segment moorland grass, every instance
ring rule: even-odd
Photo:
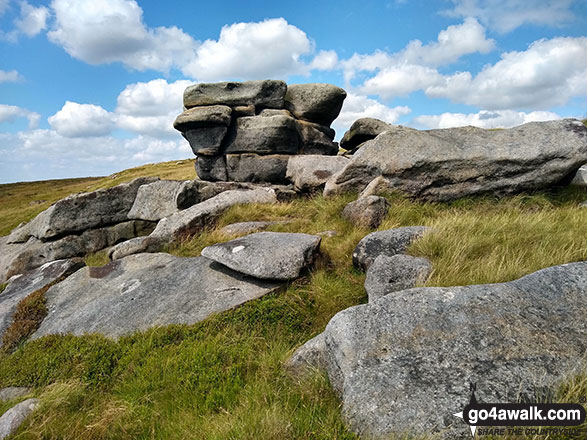
[[[22,428],[19,438],[110,439],[152,438],[235,439],[355,439],[343,426],[339,401],[320,372],[303,379],[292,378],[282,365],[299,345],[322,331],[332,316],[340,310],[367,301],[363,287],[364,275],[352,267],[351,254],[356,244],[369,230],[354,227],[339,215],[354,194],[327,199],[317,196],[274,205],[234,206],[218,219],[218,224],[195,237],[168,247],[167,251],[178,256],[197,256],[206,245],[229,239],[218,232],[219,227],[238,221],[267,220],[291,220],[269,228],[276,231],[316,233],[328,230],[336,231],[336,235],[322,239],[320,259],[306,277],[289,284],[283,290],[191,326],[173,325],[134,334],[112,341],[99,336],[49,336],[25,344],[12,354],[0,354],[0,386],[31,385],[43,403]],[[432,231],[410,248],[409,253],[430,258],[436,270],[427,285],[473,284],[508,281],[548,266],[587,259],[587,210],[578,206],[587,196],[579,188],[565,188],[528,195],[520,195],[499,199],[491,197],[469,199],[451,203],[416,203],[393,193],[387,196],[392,206],[380,229],[412,225],[428,225]],[[575,402],[587,387],[586,371],[561,385],[561,397]],[[95,257],[99,265],[104,257]]]

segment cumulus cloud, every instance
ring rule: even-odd
[[[466,114],[458,113],[445,113],[438,115],[424,115],[414,118],[413,123],[419,127],[428,128],[446,128],[470,125],[483,128],[507,128],[517,126],[528,122],[553,120],[562,118],[555,113],[546,111],[538,111],[527,113],[510,110],[492,111],[488,111],[484,110],[477,113]]]
[[[173,128],[172,124],[175,118],[183,109],[182,99],[184,89],[193,83],[183,80],[170,83],[163,79],[158,79],[147,82],[141,82],[129,85],[118,95],[116,114],[117,123],[120,128],[144,135],[163,136],[173,136],[178,134]]]
[[[450,26],[438,33],[437,41],[425,45],[419,40],[412,40],[402,51],[395,53],[390,53],[378,50],[371,54],[355,54],[350,58],[340,63],[344,71],[345,81],[350,82],[359,72],[378,72],[372,79],[370,88],[381,86],[390,91],[398,89],[400,94],[415,90],[423,86],[422,75],[439,75],[434,68],[453,63],[463,56],[474,53],[487,53],[495,48],[495,41],[487,38],[483,27],[474,18],[467,18],[462,24]],[[414,74],[417,78],[415,84],[410,84]]]
[[[182,70],[185,74],[203,81],[210,81],[220,79],[240,78],[245,79],[270,77],[275,78],[284,78],[289,75],[303,73],[308,69],[300,59],[301,55],[308,54],[312,51],[312,43],[304,32],[298,28],[289,24],[283,17],[260,22],[242,23],[237,23],[223,27],[218,40],[207,40],[197,49],[196,58]]]
[[[338,62],[338,56],[336,52],[332,50],[328,51],[320,51],[314,58],[311,62],[309,66],[309,70],[332,70],[337,66]]]
[[[501,33],[507,33],[525,24],[559,26],[573,20],[573,15],[570,8],[577,0],[534,0],[530,3],[525,0],[452,0],[454,7],[443,12],[447,15],[454,17],[476,17],[486,26]]]
[[[587,38],[556,38],[549,40],[540,40],[532,43],[526,51],[504,53],[496,64],[487,66],[474,78],[468,71],[446,76],[440,81],[426,88],[426,94],[430,97],[448,98],[454,101],[492,110],[517,108],[542,109],[566,104],[572,96],[587,96]]]
[[[343,107],[340,114],[333,125],[340,137],[346,130],[348,130],[354,121],[360,118],[369,117],[378,119],[390,123],[395,123],[401,116],[411,113],[410,108],[405,106],[399,106],[391,108],[373,99],[360,95],[349,93],[343,104]]]
[[[145,136],[138,136],[132,139],[118,139],[111,136],[87,138],[74,138],[62,136],[54,130],[41,129],[16,133],[0,133],[0,183],[24,180],[39,180],[55,178],[108,175],[114,172],[140,165],[149,162],[158,162],[190,158],[194,157],[187,142],[180,137],[175,140],[163,140]]]
[[[8,71],[0,70],[0,83],[5,82],[19,82],[24,80],[24,79],[16,70]]]
[[[11,123],[15,121],[20,118],[28,119],[29,123],[29,128],[34,129],[38,127],[40,119],[40,115],[39,114],[17,106],[9,105],[4,105],[0,104],[0,123],[5,122]]]
[[[89,104],[81,104],[69,101],[66,102],[60,111],[48,118],[49,123],[59,136],[71,138],[81,138],[105,136],[111,133],[115,127],[113,115],[100,106]]]
[[[47,20],[49,16],[49,9],[44,6],[34,7],[25,1],[20,2],[20,17],[15,20],[14,24],[19,32],[28,36],[29,38],[37,35],[46,28]]]
[[[121,62],[131,68],[139,70],[153,69],[166,72],[172,67],[182,66],[194,57],[194,48],[198,45],[194,39],[177,27],[165,27],[149,28],[143,23],[141,7],[133,0],[53,0],[51,6],[55,15],[55,26],[47,35],[51,41],[61,46],[72,56],[90,64]]]

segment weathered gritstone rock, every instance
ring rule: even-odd
[[[157,221],[178,211],[179,209],[176,202],[177,194],[186,183],[182,181],[164,180],[153,182],[139,187],[133,206],[127,215],[128,219],[135,219],[151,221]]]
[[[571,182],[572,185],[587,187],[587,166],[583,166],[578,170],[573,179]]]
[[[25,243],[5,244],[0,238],[0,279],[7,279],[14,275],[21,274],[34,269],[52,261],[77,257],[102,250],[121,242],[139,236],[150,234],[155,229],[155,223],[143,221],[128,221],[105,228],[91,229],[77,235],[69,235],[53,241],[44,242],[32,237]]]
[[[322,189],[327,180],[345,167],[348,163],[350,159],[340,156],[304,155],[290,157],[287,166],[287,170],[286,177],[294,184],[294,188],[299,191],[306,192]]]
[[[226,154],[226,165],[227,177],[229,181],[240,182],[263,182],[286,183],[286,174],[289,158],[293,156],[282,154],[267,155],[247,154]]]
[[[86,267],[50,289],[46,293],[48,314],[32,338],[35,339],[45,335],[67,333],[78,335],[86,333],[100,333],[113,338],[148,328],[172,324],[193,324],[203,320],[213,314],[224,311],[277,290],[281,283],[256,280],[230,270],[203,257],[183,258],[161,254],[138,254],[114,261],[103,267]]]
[[[312,264],[318,251],[321,239],[319,236],[295,233],[259,232],[224,243],[215,244],[202,249],[202,255],[241,273],[262,279],[283,280],[291,280],[299,277],[302,270]]]
[[[369,267],[367,271],[364,285],[370,303],[390,293],[415,287],[417,284],[424,283],[428,278],[432,271],[432,266],[429,260],[425,258],[420,258],[401,254],[391,256],[379,255]]]
[[[385,198],[377,196],[367,196],[352,202],[346,205],[342,213],[343,218],[347,219],[352,223],[357,226],[368,228],[375,229],[381,224],[389,209],[389,204]]]
[[[0,417],[0,440],[4,439],[15,432],[24,421],[29,414],[33,412],[40,403],[38,399],[28,399],[18,404],[7,411]]]
[[[417,198],[439,201],[487,193],[502,195],[528,190],[545,188],[567,180],[587,159],[587,127],[577,120],[566,119],[546,122],[531,122],[515,128],[495,131],[471,127],[464,127],[422,131],[400,126],[395,126],[367,142],[359,149],[345,168],[327,183],[325,190],[326,196],[350,190],[361,190],[376,177],[382,175],[390,182],[390,187]]]
[[[115,260],[133,254],[141,252],[158,252],[163,245],[192,235],[200,231],[205,227],[210,225],[225,211],[232,206],[237,204],[258,203],[277,203],[276,191],[271,188],[258,188],[247,190],[227,190],[207,200],[161,220],[153,232],[148,236],[126,241],[111,248],[109,252],[110,259]]]
[[[340,112],[346,92],[338,87],[327,84],[308,84],[292,86],[285,99],[287,86],[284,82],[268,80],[238,83],[197,84],[187,88],[184,94],[184,105],[187,109],[177,119],[174,125],[188,141],[197,158],[195,167],[198,178],[209,181],[227,181],[284,183],[287,158],[278,155],[318,154],[323,155],[338,155],[338,144],[333,141],[336,132],[328,126]]]
[[[231,106],[248,106],[253,105],[257,107],[272,108],[283,108],[285,95],[287,86],[285,82],[276,80],[262,80],[260,81],[232,82],[206,83],[196,84],[187,88],[184,92],[183,101],[186,108],[219,104]]]
[[[295,85],[288,85],[285,97],[285,107],[297,118],[328,126],[334,121],[341,111],[343,102],[346,97],[346,92],[342,89],[336,86],[329,84],[299,84]]]
[[[373,139],[383,132],[392,128],[393,126],[380,120],[373,118],[360,118],[353,123],[348,131],[343,136],[340,142],[341,147],[353,153],[366,141]]]
[[[409,227],[403,227],[370,233],[361,240],[353,251],[352,258],[354,266],[366,271],[374,260],[380,255],[392,256],[398,254],[403,254],[412,242],[423,235],[429,228],[422,226],[411,226]]]
[[[27,387],[7,387],[0,390],[0,401],[7,401],[15,399],[26,395],[30,393],[31,389]]]
[[[243,117],[236,119],[236,124],[235,129],[229,136],[224,152],[228,154],[241,153],[272,154],[294,154],[298,153],[301,143],[295,119],[291,117],[280,115],[272,116],[259,116]]]
[[[110,188],[87,193],[76,194],[59,200],[22,227],[14,230],[9,237],[8,243],[25,242],[32,236],[42,240],[53,239],[57,237],[123,222],[127,221],[127,215],[133,206],[139,186],[159,180],[155,178],[139,178],[129,182]]]
[[[410,289],[387,295],[372,303],[349,308],[335,315],[322,334],[313,340],[310,349],[301,349],[290,362],[298,368],[306,363],[325,367],[332,385],[342,398],[344,419],[352,431],[368,438],[383,438],[408,432],[416,436],[438,432],[442,438],[452,439],[470,436],[469,427],[452,414],[461,412],[470,399],[469,383],[475,383],[477,401],[488,403],[514,403],[520,400],[534,401],[553,391],[561,380],[584,370],[587,342],[587,262],[578,262],[544,269],[508,283],[439,288],[435,287]]]
[[[75,259],[73,260],[61,260],[48,263],[39,268],[25,274],[12,278],[8,285],[0,295],[0,347],[2,344],[2,338],[6,330],[12,323],[14,314],[20,301],[32,293],[73,273],[85,265],[81,259]]]

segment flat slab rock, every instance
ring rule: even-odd
[[[312,264],[320,244],[321,237],[307,234],[270,232],[259,232],[240,238],[206,247],[202,251],[202,255],[220,263],[234,270],[260,279],[289,280],[298,278],[302,270]]]
[[[0,347],[2,344],[2,336],[12,322],[18,303],[32,293],[58,280],[62,277],[68,276],[85,265],[81,259],[76,259],[72,260],[60,260],[48,263],[26,274],[13,277],[5,289],[0,295]]]
[[[212,314],[224,311],[277,290],[282,284],[253,279],[230,270],[204,257],[182,258],[162,253],[133,255],[110,263],[102,267],[86,267],[50,289],[46,292],[48,314],[32,338],[38,338],[44,335],[66,333],[81,335],[85,333],[100,333],[113,338],[139,330],[172,324],[192,324],[203,320]]]
[[[372,303],[349,308],[335,315],[322,333],[300,349],[289,362],[293,371],[299,370],[305,364],[326,369],[331,383],[342,398],[344,419],[352,431],[367,438],[384,438],[409,432],[417,436],[440,432],[440,438],[452,439],[470,437],[469,427],[453,415],[463,410],[470,398],[469,383],[477,383],[477,401],[488,403],[514,403],[522,399],[533,401],[556,387],[560,380],[586,368],[584,355],[587,345],[587,261],[547,268],[508,283],[439,288],[414,288],[385,296]]]

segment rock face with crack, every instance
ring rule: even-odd
[[[226,268],[204,257],[184,258],[159,253],[133,255],[101,267],[86,267],[46,291],[48,314],[33,337],[35,338],[50,334],[69,333],[80,335],[87,333],[100,333],[110,337],[116,337],[136,331],[171,324],[192,324],[200,321],[215,313],[233,308],[243,303],[275,291],[280,287],[280,283],[253,279]]]
[[[184,93],[184,106],[186,110],[176,119],[174,126],[188,140],[196,157],[196,171],[200,179],[211,181],[264,182],[283,183],[289,158],[301,154],[337,155],[339,145],[333,141],[335,134],[330,125],[340,112],[346,93],[343,89],[327,84],[304,84],[287,86],[283,81],[266,80],[242,82],[202,83],[188,87]]]
[[[321,238],[314,235],[295,233],[260,232],[240,238],[206,247],[202,251],[202,255],[237,271],[260,279],[283,280],[291,280],[299,277],[302,270],[312,264],[319,249]]]
[[[419,435],[440,432],[442,438],[456,438],[468,434],[468,426],[452,415],[463,410],[470,398],[469,383],[477,383],[477,401],[489,403],[514,403],[522,399],[533,401],[555,387],[566,376],[583,370],[587,339],[587,261],[547,268],[508,283],[439,288],[435,287],[408,289],[385,296],[370,304],[352,307],[335,315],[322,334],[312,340],[309,348],[302,347],[289,363],[294,367],[310,364],[325,368],[332,385],[341,396],[343,403],[343,415],[350,428],[359,435],[378,438],[409,433]]]
[[[393,126],[362,146],[343,170],[335,175],[326,185],[325,196],[351,190],[360,191],[377,176],[384,176],[389,183],[390,188],[420,199],[440,201],[488,193],[500,195],[544,188],[563,182],[568,183],[579,167],[587,161],[587,127],[577,120],[566,119],[546,122],[533,122],[509,129],[494,131],[471,127],[463,127],[421,131],[401,126]]]
[[[5,289],[0,295],[0,347],[2,344],[2,336],[11,323],[19,302],[32,293],[47,286],[76,271],[85,265],[81,259],[73,260],[61,260],[47,263],[39,268],[22,275],[12,278]]]

